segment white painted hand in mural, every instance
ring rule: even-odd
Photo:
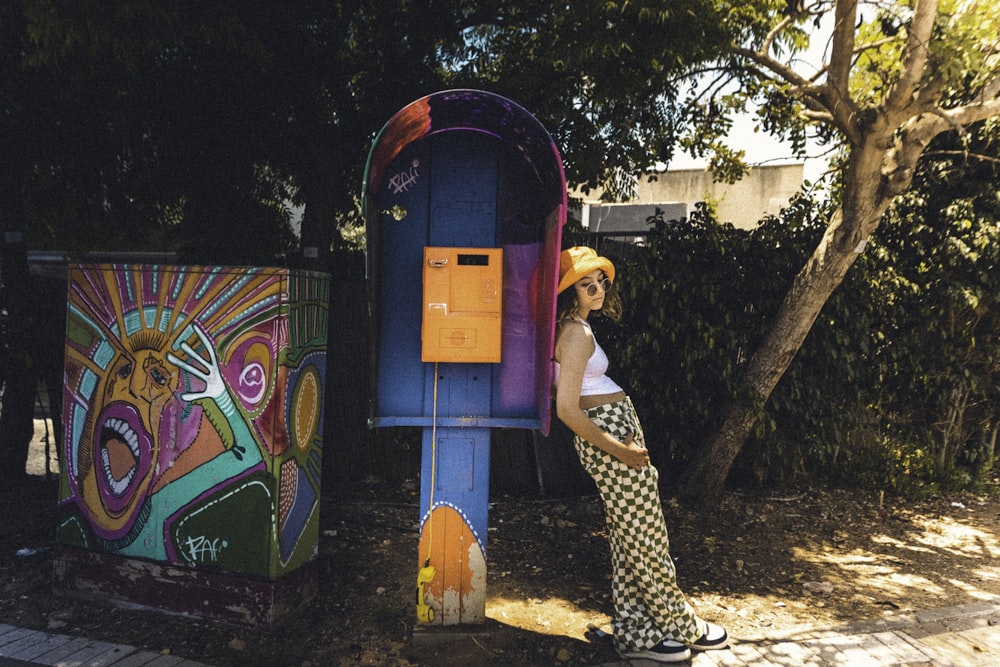
[[[225,445],[239,461],[243,461],[247,451],[245,443],[253,442],[253,437],[245,421],[239,413],[227,389],[213,345],[205,333],[195,326],[195,332],[208,354],[207,360],[199,354],[186,342],[180,342],[181,350],[187,354],[191,361],[185,361],[169,352],[167,356],[168,361],[204,382],[206,387],[201,391],[186,392],[180,396],[184,400],[190,402],[206,399],[214,401],[229,427],[228,432],[219,431]],[[259,460],[259,452],[254,450],[255,460]],[[199,363],[205,370],[194,365],[195,362]],[[216,428],[220,428],[221,424],[214,421]]]
[[[186,401],[192,402],[199,399],[208,398],[217,401],[228,393],[220,370],[216,354],[212,345],[208,338],[199,328],[195,327],[194,330],[208,353],[209,357],[207,361],[200,355],[186,342],[181,342],[180,347],[192,360],[196,360],[208,370],[204,371],[170,353],[167,354],[168,361],[205,382],[205,389],[200,392],[190,392],[182,394],[181,398]]]

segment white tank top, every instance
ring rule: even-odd
[[[610,361],[593,335],[592,329],[587,321],[580,318],[573,318],[582,323],[590,332],[595,344],[595,348],[585,367],[580,394],[582,396],[601,395],[612,394],[623,391],[621,387],[605,374]],[[560,368],[559,362],[554,362],[554,383],[558,383]]]

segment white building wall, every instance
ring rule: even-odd
[[[703,169],[669,170],[656,176],[656,180],[652,181],[644,177],[638,182],[637,196],[624,204],[654,204],[662,202],[677,202],[686,204],[689,214],[698,202],[714,202],[720,222],[728,222],[739,228],[749,229],[755,226],[761,217],[770,214],[777,214],[801,188],[803,180],[803,163],[753,167],[747,176],[733,184],[713,182],[711,173]],[[583,198],[582,204],[598,204],[600,192],[592,193]]]

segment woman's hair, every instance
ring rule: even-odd
[[[616,323],[620,323],[623,312],[622,304],[616,284],[612,283],[610,290],[606,293],[602,309],[595,311],[595,315],[607,317]],[[578,304],[577,293],[575,285],[559,294],[557,300],[557,321],[574,317]]]

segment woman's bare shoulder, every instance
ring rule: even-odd
[[[556,342],[557,353],[563,350],[570,349],[579,350],[586,353],[587,357],[593,350],[593,339],[592,334],[588,326],[580,320],[576,319],[566,319],[559,322],[557,327]]]
[[[578,338],[585,338],[590,336],[590,332],[589,328],[584,322],[579,319],[573,318],[567,318],[557,322],[556,331],[558,337]]]

